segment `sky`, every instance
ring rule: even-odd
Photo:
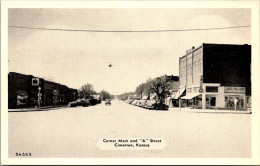
[[[251,28],[224,29],[220,30],[202,31],[154,32],[145,33],[143,32],[128,32],[124,33],[112,32],[87,32],[65,31],[54,31],[34,29],[25,29],[8,27],[8,68],[9,72],[18,72],[24,74],[29,74],[66,85],[71,88],[78,88],[87,83],[93,84],[95,90],[99,92],[103,89],[114,95],[134,91],[137,86],[149,78],[154,78],[163,75],[179,75],[179,57],[185,55],[185,52],[193,46],[197,47],[203,43],[236,44],[251,44]],[[123,30],[138,31],[172,29],[189,29],[208,28],[231,27],[236,26],[251,25],[251,13],[250,9],[176,9],[171,8],[167,9],[106,9],[60,9],[9,9],[8,14],[8,22],[9,26],[19,26],[43,28],[101,30]],[[112,67],[108,66],[112,63]]]

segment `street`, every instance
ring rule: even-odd
[[[148,110],[127,104],[122,101],[113,100],[111,106],[107,106],[103,103],[95,106],[66,108],[48,111],[26,112],[8,112],[9,142],[9,157],[16,157],[16,153],[31,153],[33,158],[54,158],[73,157],[90,158],[111,157],[115,158],[122,157],[160,157],[179,158],[183,157],[192,158],[197,158],[201,157],[206,158],[223,157],[230,158],[234,157],[241,158],[251,156],[251,114],[235,114],[229,113],[225,114],[211,113],[196,113],[175,111],[176,108],[165,111],[158,111]],[[103,139],[111,139],[114,138],[152,138],[160,138],[166,140],[166,147],[162,150],[102,150],[97,147],[98,140]]]

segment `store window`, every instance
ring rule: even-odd
[[[236,102],[237,109],[243,109],[244,107],[245,102],[243,96],[244,95],[226,95],[225,98],[225,107],[228,108],[234,109],[235,105],[235,100],[237,103]]]
[[[28,104],[28,94],[26,90],[18,90],[17,93],[17,106],[23,106]]]

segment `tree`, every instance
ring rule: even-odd
[[[152,92],[151,86],[152,82],[151,78],[150,78],[146,81],[144,91],[145,96],[146,95],[147,95],[147,99],[150,100],[150,96]]]
[[[87,84],[82,86],[79,90],[80,99],[81,98],[89,98],[93,95],[97,93],[95,92],[92,84],[87,83]]]
[[[135,92],[137,96],[140,96],[141,100],[144,93],[146,84],[145,86],[145,83],[140,84],[138,87],[137,87]]]
[[[112,99],[112,95],[109,94],[111,93],[106,92],[108,91],[102,90],[100,93],[100,97],[102,101],[103,99],[103,101],[108,99]]]
[[[156,78],[151,81],[151,92],[154,92],[156,94],[157,100],[158,102],[163,103],[164,103],[166,95],[168,94],[170,89],[171,89],[171,86],[169,82],[167,81],[166,76],[161,76]]]
[[[117,98],[121,100],[127,100],[129,96],[132,96],[136,93],[134,92],[128,92],[126,93],[122,93],[124,94],[117,95]]]

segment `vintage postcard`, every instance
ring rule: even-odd
[[[259,1],[139,1],[96,1],[2,1],[1,8],[1,164],[7,165],[40,164],[184,164],[260,164],[259,147],[259,107]]]

